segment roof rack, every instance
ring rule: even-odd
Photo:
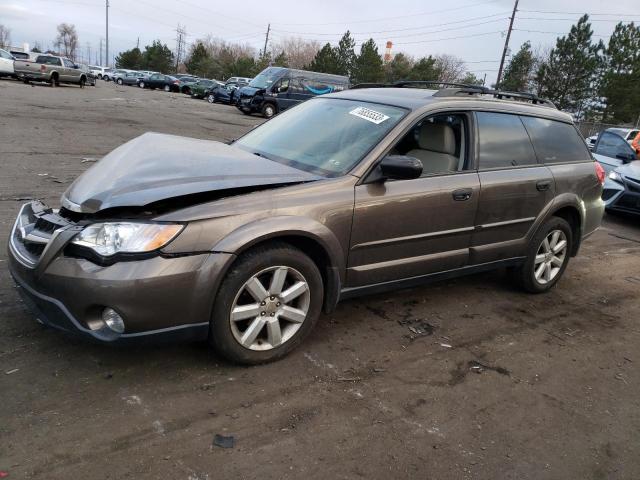
[[[389,84],[381,83],[367,83],[357,84],[351,87],[352,89],[367,88],[418,88],[422,85],[427,86],[439,86],[438,91],[432,95],[435,97],[442,97],[462,95],[491,95],[495,98],[500,99],[510,99],[527,100],[533,104],[549,106],[553,108],[558,108],[550,100],[539,97],[533,93],[504,91],[493,89],[480,85],[476,85],[450,82],[430,81],[400,81]]]

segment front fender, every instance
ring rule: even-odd
[[[213,246],[212,251],[217,251],[237,254],[257,244],[269,240],[289,236],[296,236],[308,238],[319,244],[325,251],[330,262],[330,266],[338,270],[342,276],[346,266],[346,261],[344,252],[337,238],[329,228],[317,221],[307,217],[287,216],[275,216],[254,221],[246,224],[232,231]]]

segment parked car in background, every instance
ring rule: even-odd
[[[135,71],[127,69],[115,69],[117,70],[113,70],[110,76],[110,79],[115,82],[119,84],[123,84],[117,80],[124,78],[125,77],[127,73],[135,72]]]
[[[603,131],[607,132],[611,132],[616,133],[623,137],[629,144],[631,144],[640,131],[639,129],[627,128],[611,127]],[[587,144],[592,151],[598,139],[599,135],[592,135],[586,139]]]
[[[637,152],[630,146],[627,139],[628,133],[615,129],[608,129],[600,135],[593,151],[593,156],[604,168],[607,175],[602,196],[605,203],[605,208],[610,211],[620,211],[634,213],[640,213],[640,163]]]
[[[215,80],[205,79],[201,79],[195,83],[190,86],[191,97],[196,98],[206,98],[212,90],[216,88],[220,83]]]
[[[246,86],[240,89],[238,107],[245,114],[260,112],[265,118],[269,118],[282,111],[316,96],[340,91],[349,88],[349,77],[278,67],[268,67],[259,74]]]
[[[219,86],[210,92],[207,98],[209,103],[217,103],[219,102],[228,104],[233,105],[237,104],[239,96],[238,93],[241,87],[247,85],[245,84],[227,83],[227,84]]]
[[[138,71],[139,77],[139,78],[144,79],[145,79],[154,74],[158,73],[160,72],[152,71]]]
[[[129,71],[123,76],[116,77],[116,82],[120,85],[130,85],[128,86],[138,85],[139,80],[142,78],[141,73],[133,71]]]
[[[7,51],[3,49],[0,49],[0,77],[5,76],[15,76],[15,71],[14,67],[15,57]]]
[[[112,72],[113,74],[114,69],[110,68],[105,68],[103,72],[103,73],[102,79],[107,82],[111,80]]]
[[[15,73],[27,83],[31,81],[42,81],[50,83],[51,86],[57,86],[62,83],[77,84],[82,88],[87,83],[87,74],[79,69],[77,65],[69,59],[64,57],[53,55],[41,54],[36,57],[35,61],[27,60],[15,60],[14,65]]]
[[[51,209],[37,200],[22,205],[10,234],[8,265],[21,293],[42,323],[111,344],[149,338],[207,339],[219,354],[237,363],[256,364],[279,359],[301,344],[314,327],[322,311],[331,312],[340,300],[496,268],[511,267],[514,280],[527,292],[544,293],[555,286],[585,239],[599,227],[603,215],[602,186],[605,171],[591,156],[570,117],[532,96],[530,102],[501,100],[480,86],[456,89],[378,88],[352,90],[316,97],[256,127],[232,144],[153,133],[145,134],[112,151],[77,178],[61,197],[61,209]],[[510,296],[514,293],[504,288],[499,295]]]
[[[98,79],[102,79],[105,71],[106,69],[107,71],[107,67],[88,65],[90,66],[88,66],[91,71],[96,77]]]
[[[85,73],[86,75],[86,84],[91,86],[95,86],[96,84],[97,77],[93,72],[93,71],[90,66],[89,66],[85,64],[77,64],[79,70]]]
[[[199,77],[189,76],[180,76],[182,77],[177,77],[180,82],[180,92],[191,96],[191,87],[197,83],[200,79]]]
[[[248,77],[231,77],[227,79],[225,83],[233,83],[237,84],[241,83],[245,84],[249,84],[253,79]]]
[[[151,75],[145,79],[138,79],[137,85],[141,88],[158,89],[162,89],[168,92],[174,91],[179,93],[180,87],[180,81],[172,76],[156,73]]]

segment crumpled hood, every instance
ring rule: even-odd
[[[62,196],[62,206],[73,211],[91,213],[114,207],[140,207],[159,201],[191,194],[247,187],[304,182],[322,178],[317,176],[267,159],[219,142],[155,133],[147,133],[118,147],[77,178]]]

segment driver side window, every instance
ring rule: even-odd
[[[440,114],[421,119],[399,140],[389,153],[391,155],[403,155],[419,159],[423,165],[423,177],[427,176],[449,174],[464,170],[467,166],[466,121],[466,116],[461,114]]]

